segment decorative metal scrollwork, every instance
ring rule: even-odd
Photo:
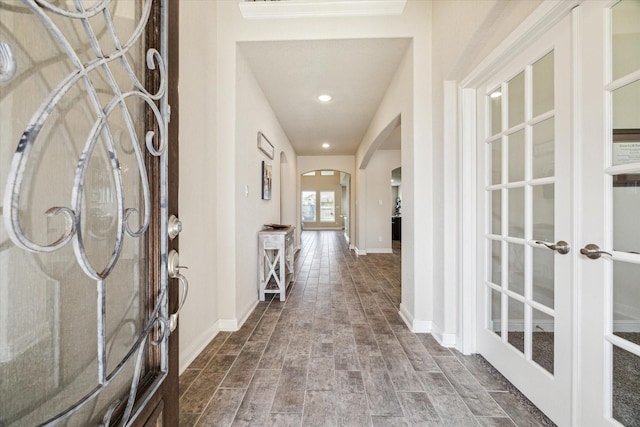
[[[0,83],[7,82],[11,80],[15,75],[17,68],[17,64],[10,45],[5,42],[0,42]]]
[[[52,253],[72,243],[76,261],[87,276],[96,281],[98,292],[98,308],[105,303],[105,280],[114,269],[122,252],[125,236],[140,239],[148,229],[150,222],[151,202],[149,182],[145,165],[145,155],[160,157],[162,166],[166,169],[167,127],[167,82],[165,58],[167,53],[150,48],[146,53],[146,67],[160,77],[156,91],[150,92],[135,73],[128,56],[132,46],[140,42],[148,23],[154,0],[141,0],[139,21],[129,38],[123,42],[119,39],[109,7],[113,0],[56,2],[52,0],[22,0],[24,4],[45,27],[73,67],[67,76],[58,83],[34,113],[17,144],[8,175],[3,202],[3,217],[9,240],[19,248],[35,253]],[[50,243],[38,243],[25,233],[19,209],[26,184],[27,165],[38,144],[42,144],[41,131],[56,110],[65,95],[79,88],[85,93],[95,118],[76,164],[70,200],[67,206],[52,206],[43,214],[63,217],[65,224],[60,236]],[[145,348],[150,345],[166,347],[170,328],[167,312],[168,299],[166,277],[162,277],[158,301],[137,339],[116,369],[108,375],[104,309],[98,316],[98,387],[44,425],[53,425],[67,420],[81,408],[96,399],[102,388],[106,387],[123,369],[127,361],[134,360],[134,374],[127,402],[116,402],[107,408],[102,420],[103,425],[110,425],[113,414],[122,405],[126,406],[118,412],[124,426],[135,417],[135,409],[141,405],[136,400],[141,373],[143,369]],[[115,235],[110,254],[103,265],[97,265],[87,254],[82,223],[83,204],[85,200],[85,185],[90,161],[99,149],[108,152],[110,180],[114,183],[116,204]],[[116,142],[110,120],[116,111],[124,121],[139,173],[142,211],[138,208],[126,206],[124,185]],[[52,16],[78,21],[84,30],[93,58],[88,61],[81,59]],[[142,145],[126,101],[135,99],[145,104],[158,132],[147,131]],[[7,44],[0,42],[0,83],[14,77],[16,70],[15,59]],[[89,20],[102,18],[113,45],[113,51],[105,52]],[[99,93],[90,77],[91,73],[99,70],[109,90],[110,99],[106,102],[104,91]],[[133,90],[123,91],[112,71],[118,65],[129,79]],[[163,240],[161,250],[162,268],[166,268],[167,247]],[[166,28],[163,20],[161,31],[162,45],[166,46]],[[162,379],[166,373],[166,357],[162,357],[161,367]],[[166,200],[161,200],[161,214],[166,218]],[[64,9],[59,4],[70,4],[74,9]],[[158,381],[147,394],[153,393],[158,386]],[[132,225],[134,216],[138,218],[136,226]],[[163,3],[167,0],[155,0]]]

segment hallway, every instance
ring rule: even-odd
[[[400,301],[400,249],[394,247],[394,254],[374,254],[358,257],[350,250],[339,231],[312,232],[307,231],[302,233],[302,246],[296,258],[296,281],[290,286],[285,303],[276,299],[259,303],[240,330],[236,332],[220,332],[180,377],[180,423],[181,427],[242,425],[261,426],[541,426],[553,425],[479,356],[467,356],[440,346],[431,335],[411,333],[397,314]]]

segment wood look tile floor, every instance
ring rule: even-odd
[[[394,246],[394,254],[371,254],[359,257],[349,250],[340,232],[331,231],[304,231],[301,248],[296,257],[296,280],[289,288],[286,301],[282,303],[276,298],[259,303],[239,331],[219,333],[180,377],[180,426],[464,426],[545,426],[554,425],[498,373],[479,356],[465,356],[454,350],[440,346],[431,335],[411,333],[398,315],[401,291],[399,245]]]

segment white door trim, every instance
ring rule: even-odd
[[[571,10],[572,16],[571,40],[572,59],[571,68],[572,66],[571,111],[571,146],[572,160],[571,165],[572,171],[571,176],[573,199],[571,214],[573,219],[571,233],[576,243],[581,229],[580,200],[580,194],[577,190],[581,175],[580,161],[581,155],[581,144],[579,144],[582,125],[580,118],[582,114],[580,94],[581,76],[580,60],[581,54],[580,43],[580,18],[579,7]],[[573,333],[571,346],[573,354],[572,359],[571,386],[572,390],[571,401],[571,418],[573,425],[580,425],[581,421],[579,408],[581,384],[580,368],[581,364],[580,355],[580,332],[581,305],[579,299],[578,285],[581,281],[580,263],[576,261],[579,248],[574,248],[572,267],[572,301],[573,309],[572,313]]]
[[[461,351],[465,354],[475,353],[477,348],[476,337],[476,317],[477,290],[476,283],[478,274],[477,255],[477,250],[476,208],[477,204],[476,179],[476,131],[477,127],[476,122],[477,113],[476,102],[476,90],[471,88],[460,87],[459,92],[461,111],[461,134],[462,146],[459,159],[462,174],[461,185],[461,205],[462,209],[461,222],[461,234],[467,243],[461,246],[461,278],[462,282],[460,311],[461,315]]]

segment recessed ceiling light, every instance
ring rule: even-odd
[[[497,98],[501,96],[501,92],[499,91],[497,91],[490,94],[491,99],[492,98]]]
[[[322,144],[322,147],[326,149],[330,147],[330,144],[325,142],[325,143]]]
[[[322,102],[328,102],[332,100],[332,98],[330,95],[326,94],[322,94],[318,96],[317,99]]]

